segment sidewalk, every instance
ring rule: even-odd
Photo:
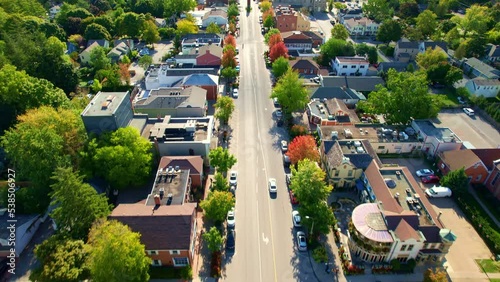
[[[500,221],[490,212],[488,208],[481,200],[477,194],[477,192],[469,185],[468,191],[470,192],[470,193],[481,206],[483,209],[495,223],[500,230]]]

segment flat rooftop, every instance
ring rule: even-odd
[[[149,119],[141,135],[151,141],[157,140],[159,142],[168,142],[191,141],[202,141],[208,138],[213,126],[211,117],[197,118],[172,118],[168,115],[163,119]]]
[[[98,92],[93,98],[83,111],[81,115],[84,116],[112,116],[115,112],[124,99],[130,99],[130,95],[129,92]]]
[[[155,206],[155,195],[158,195],[160,200],[160,205],[181,205],[185,202],[188,185],[190,180],[189,176],[190,170],[182,170],[180,169],[176,170],[173,168],[169,169],[165,169],[160,169],[158,172],[151,192],[148,196],[146,201],[146,205],[151,206]]]
[[[366,58],[362,57],[349,57],[339,56],[335,58],[341,63],[345,63],[362,64],[367,64],[369,63]]]
[[[378,143],[410,142],[418,142],[418,137],[415,135],[407,135],[408,139],[399,136],[399,131],[396,138],[393,134],[383,134],[381,131],[381,127],[363,126],[356,127],[355,125],[337,125],[335,126],[321,126],[320,130],[322,134],[323,140],[332,140],[332,132],[338,132],[338,140],[349,139],[362,139],[367,140],[371,142]],[[351,132],[352,138],[347,138],[343,133],[345,129],[349,130]],[[384,129],[398,130],[394,127],[384,126]]]
[[[431,121],[427,120],[414,120],[413,122],[426,134],[424,135],[432,136],[442,142],[450,142],[455,143],[462,142],[458,136],[450,129],[446,127],[436,127]]]
[[[433,225],[432,221],[426,210],[425,204],[421,201],[421,196],[414,187],[413,187],[402,169],[398,168],[394,169],[381,169],[380,172],[385,181],[392,181],[396,186],[392,188],[388,186],[387,188],[392,196],[401,207],[406,211],[413,211],[419,215],[419,225],[425,225],[423,226]]]
[[[328,99],[324,100],[314,99],[309,104],[310,113],[324,120],[328,120],[335,121],[342,123],[353,123],[360,122],[354,110],[348,109],[344,102],[338,99],[334,98],[335,99]]]

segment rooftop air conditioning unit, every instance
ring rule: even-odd
[[[180,172],[180,167],[179,166],[175,166],[175,170],[176,172]]]

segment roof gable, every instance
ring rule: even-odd
[[[445,151],[440,154],[441,160],[448,166],[450,170],[457,170],[463,167],[466,169],[481,161],[479,157],[471,150],[455,150],[451,151]]]
[[[311,59],[301,59],[297,58],[299,59],[289,61],[290,65],[293,69],[319,69],[319,65]]]
[[[196,73],[187,76],[183,79],[182,84],[185,85],[203,86],[212,85],[216,85],[218,84],[216,78],[216,76],[203,73]]]
[[[394,231],[398,238],[402,241],[406,241],[409,239],[413,239],[418,240],[420,237],[416,230],[404,219],[402,219],[397,226]]]
[[[490,172],[494,167],[494,162],[498,160],[500,160],[500,150],[499,148],[495,148],[493,149],[473,149],[471,150],[482,162],[486,167]]]
[[[165,156],[161,158],[158,168],[163,168],[164,170],[169,166],[174,166],[172,167],[178,166],[184,170],[189,169],[191,174],[200,174],[203,170],[203,159],[199,156]]]

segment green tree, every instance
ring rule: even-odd
[[[349,39],[349,34],[346,28],[341,24],[335,24],[331,30],[331,31],[332,38],[343,40],[347,40],[348,37]]]
[[[94,23],[91,24],[86,27],[85,32],[85,33],[84,37],[88,40],[95,39],[104,39],[109,40],[111,39],[111,35],[109,33],[106,29],[106,28],[98,24]]]
[[[223,243],[223,239],[221,234],[217,227],[213,226],[212,226],[209,231],[203,234],[203,239],[207,244],[208,249],[212,252],[220,251]]]
[[[480,34],[479,35],[483,34],[487,31],[488,27],[488,23],[490,19],[488,12],[488,7],[484,6],[477,5],[473,5],[467,9],[464,16],[455,16],[451,19],[460,29],[462,33],[462,38],[467,38],[470,33]]]
[[[444,62],[437,65],[434,65],[427,69],[426,70],[428,80],[434,83],[438,83],[449,86],[453,86],[453,84],[457,82],[463,78],[463,71],[457,67],[451,66],[448,62]]]
[[[264,19],[263,24],[263,26],[267,28],[273,28],[275,25],[274,18],[272,16],[268,16]]]
[[[401,3],[399,10],[399,16],[402,18],[407,19],[411,19],[419,15],[419,9],[418,4],[415,1],[411,2]]]
[[[454,193],[458,194],[462,194],[467,193],[468,185],[468,177],[466,173],[464,168],[462,168],[457,170],[451,171],[442,178],[440,183],[442,186],[450,188],[453,192]]]
[[[238,76],[238,72],[235,68],[231,67],[226,67],[221,70],[221,76],[227,79],[232,80]]]
[[[384,21],[379,28],[376,36],[377,40],[385,43],[388,44],[392,41],[397,41],[401,38],[402,34],[402,29],[400,23],[394,20],[388,20]]]
[[[274,61],[272,65],[272,72],[276,80],[279,80],[288,70],[290,67],[288,58],[280,57]]]
[[[95,74],[95,78],[100,80],[102,84],[102,87],[103,91],[117,91],[122,85],[122,79],[120,71],[117,65],[113,65],[111,69],[104,69],[100,70]]]
[[[21,178],[25,178],[31,181],[33,187],[29,189],[36,197],[30,204],[34,210],[40,212],[46,208],[50,201],[49,193],[50,177],[57,167],[64,167],[71,166],[77,168],[80,164],[80,158],[78,154],[86,140],[86,133],[79,112],[60,108],[56,109],[49,106],[44,106],[29,111],[19,116],[17,125],[6,132],[1,140],[1,144]]]
[[[129,227],[116,221],[98,221],[92,228],[89,234],[88,244],[90,245],[90,252],[88,262],[92,280],[97,281],[119,282],[124,281],[149,281],[149,271],[151,260],[146,254],[145,246],[140,241],[140,234],[136,232],[132,232]]]
[[[156,24],[151,21],[146,21],[144,25],[144,29],[143,31],[142,38],[144,39],[147,44],[153,44],[159,42],[161,38],[160,37]]]
[[[230,97],[226,96],[223,96],[218,98],[216,104],[215,102],[214,106],[216,109],[215,117],[222,123],[220,124],[227,124],[233,113],[235,108],[234,101]]]
[[[214,175],[214,179],[213,184],[211,188],[212,191],[221,191],[225,192],[229,191],[229,186],[228,181],[225,176],[221,174],[223,173],[218,172]]]
[[[318,166],[316,162],[308,159],[303,159],[298,162],[297,168],[292,167],[292,174],[293,176],[291,180],[290,188],[294,193],[301,204],[302,205],[314,205],[319,202],[326,201],[334,187],[325,184],[325,172]]]
[[[129,36],[133,38],[137,38],[142,34],[143,27],[145,20],[145,16],[131,12],[127,12],[120,15],[115,21],[115,29],[117,34],[121,36]]]
[[[396,124],[407,124],[412,118],[417,119],[423,119],[435,117],[440,109],[439,103],[434,99],[432,95],[428,93],[428,83],[425,73],[409,73],[405,72],[399,73],[392,69],[388,71],[387,87],[378,85],[377,90],[370,93],[368,100],[362,102],[358,104],[361,111],[372,113],[382,113],[386,115],[386,119],[389,123]]]
[[[272,3],[267,0],[262,1],[259,5],[262,13],[269,11],[272,7]]]
[[[420,13],[416,19],[416,27],[422,34],[425,38],[428,38],[435,33],[438,25],[437,19],[437,15],[433,13],[433,12],[429,10],[424,10],[421,14]]]
[[[143,68],[146,69],[153,63],[153,59],[152,57],[148,55],[143,55],[138,61],[138,65]]]
[[[239,8],[237,4],[235,3],[231,3],[233,4],[230,4],[227,10],[227,17],[230,21],[235,19],[240,13],[239,12]]]
[[[266,45],[270,44],[269,43],[269,39],[270,39],[272,35],[276,34],[280,34],[280,31],[279,30],[275,28],[271,28],[264,36]]]
[[[215,167],[217,171],[222,173],[225,174],[237,161],[236,157],[230,153],[228,149],[220,147],[217,147],[217,148],[210,151],[209,154],[209,159],[211,166]]]
[[[71,240],[57,235],[53,235],[47,239],[41,244],[35,247],[34,253],[39,265],[30,275],[30,281],[51,282],[75,282],[85,280],[89,278],[89,271],[85,265],[85,262],[88,256],[88,251],[86,250],[84,241],[80,240]]]
[[[371,19],[372,19],[378,22],[381,22],[392,17],[394,13],[393,9],[389,7],[389,2],[385,0],[368,0],[362,7],[362,9],[365,15]]]
[[[164,15],[166,18],[170,18],[172,16],[176,16],[176,17],[180,16],[183,12],[187,12],[193,10],[197,5],[197,4],[196,0],[165,0],[164,5]]]
[[[198,27],[192,22],[186,19],[182,19],[178,21],[177,21],[176,25],[177,27],[177,31],[180,33],[178,34],[184,35],[198,32]]]
[[[354,47],[352,43],[341,40],[340,39],[330,38],[327,42],[320,47],[321,58],[317,61],[324,66],[328,66],[332,60],[337,56],[353,56],[355,53]]]
[[[83,155],[87,171],[105,178],[110,183],[111,187],[118,189],[124,188],[130,185],[136,185],[141,184],[147,181],[152,163],[151,143],[147,140],[141,137],[137,129],[130,127],[120,128],[114,132],[103,134],[99,141],[93,138],[89,143]]]
[[[51,195],[52,199],[52,205],[56,207],[51,211],[51,216],[58,228],[58,232],[65,234],[74,239],[85,240],[92,225],[97,219],[104,218],[110,214],[111,208],[108,204],[106,196],[97,194],[96,190],[88,184],[83,182],[83,178],[70,168],[59,168],[55,170],[53,177],[54,183],[51,185],[52,191]]]
[[[208,33],[210,33],[221,34],[222,32],[221,28],[214,22],[212,22],[207,26],[206,31]]]
[[[228,192],[217,191],[213,191],[208,194],[206,199],[200,202],[200,206],[204,211],[206,217],[218,223],[222,223],[225,219],[228,213],[234,206],[235,201],[232,193]]]
[[[335,218],[333,213],[331,209],[325,201],[316,201],[316,202],[304,205],[300,199],[298,200],[301,201],[298,209],[300,214],[302,215],[302,225],[307,227],[312,235],[321,234],[328,234],[331,230],[331,228],[334,223]]]
[[[100,70],[110,69],[111,67],[111,60],[108,58],[104,48],[100,46],[96,46],[98,47],[93,48],[90,53],[90,58],[89,63],[92,68],[93,68],[94,72],[98,72]]]
[[[418,54],[416,59],[417,63],[421,68],[426,69],[430,68],[432,66],[437,65],[444,62],[447,62],[447,57],[445,53],[439,48],[428,48],[425,52],[421,53]]]
[[[280,79],[277,83],[272,93],[271,98],[276,98],[282,107],[285,114],[290,114],[295,111],[303,109],[307,104],[309,102],[309,98],[307,89],[303,87],[302,83],[299,78],[298,73],[289,68],[286,72]]]
[[[370,64],[374,64],[378,62],[378,53],[376,48],[372,46],[370,46],[367,53],[368,60]]]

